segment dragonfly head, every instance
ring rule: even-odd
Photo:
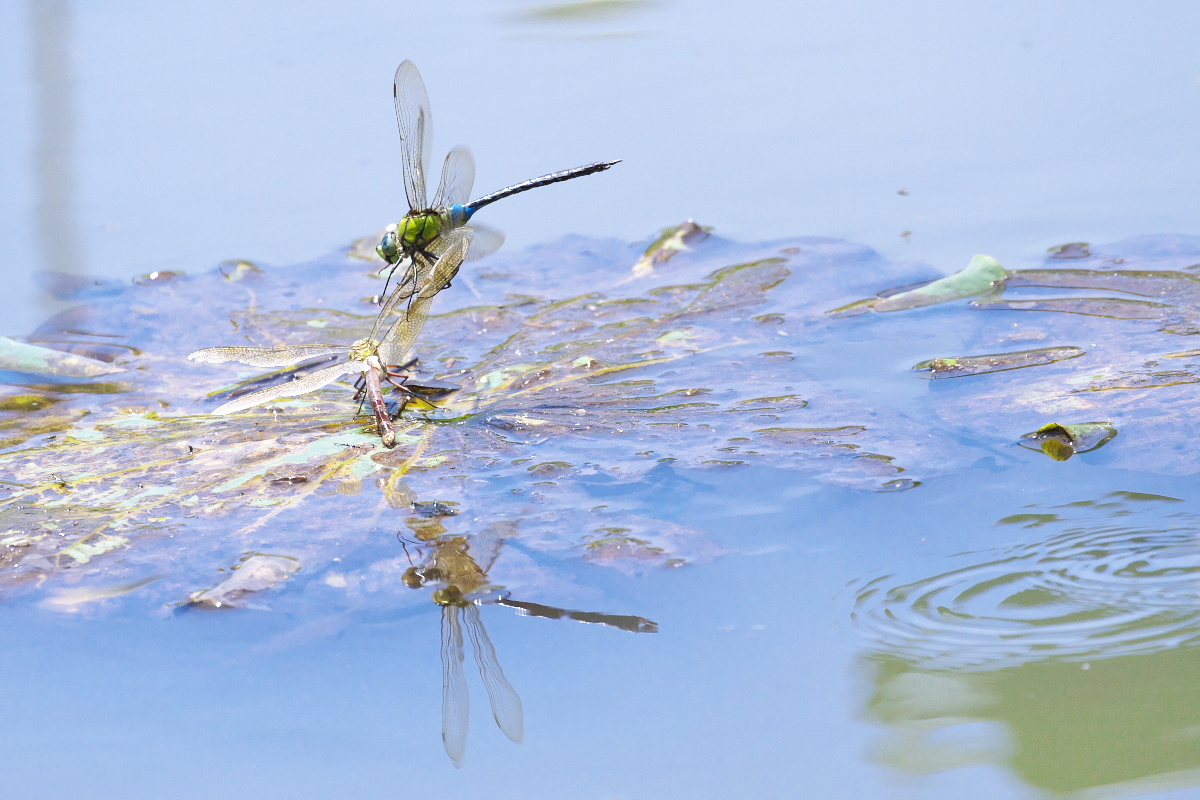
[[[401,251],[395,225],[389,225],[376,250],[378,255],[388,263],[393,264],[398,262],[401,256]]]
[[[411,566],[405,571],[402,577],[403,582],[409,589],[418,589],[424,586],[426,578],[421,569],[415,566]]]

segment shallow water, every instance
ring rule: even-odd
[[[1195,230],[1187,140],[1195,112],[1188,11],[1066,6],[778,9],[731,17],[719,7],[621,3],[557,8],[453,7],[400,26],[406,9],[358,4],[342,12],[211,5],[203,18],[45,2],[5,11],[12,130],[32,155],[3,154],[20,178],[3,187],[11,308],[0,331],[89,360],[92,378],[6,371],[0,391],[0,662],[5,785],[13,797],[391,797],[438,790],[504,797],[1200,797],[1200,676],[1195,419],[1200,237],[1147,232]],[[593,158],[626,156],[613,171],[497,204],[487,218],[510,233],[504,250],[463,268],[417,344],[419,382],[456,389],[433,408],[405,410],[397,449],[383,449],[346,384],[228,418],[205,415],[260,370],[188,363],[187,352],[210,345],[348,342],[369,327],[381,281],[347,243],[390,220],[401,195],[387,81],[399,57],[414,57],[430,81],[440,149],[463,137],[476,146],[482,189]],[[715,229],[646,261],[656,226],[692,216]],[[956,275],[977,251],[998,257],[1005,272]],[[36,98],[75,98],[62,114],[36,117]],[[438,605],[449,583],[480,604]],[[54,248],[63,229],[77,233],[80,247]],[[756,159],[720,158],[734,143]]]
[[[814,237],[747,245],[699,235],[646,272],[641,245],[574,237],[466,265],[427,328],[416,377],[459,389],[432,409],[406,411],[397,449],[383,449],[344,386],[222,419],[204,414],[254,369],[189,364],[182,356],[195,345],[342,340],[369,323],[373,264],[341,253],[285,270],[237,268],[116,285],[43,325],[33,338],[126,369],[81,392],[84,382],[46,377],[5,394],[5,609],[5,716],[22,734],[4,746],[23,794],[319,796],[459,788],[507,796],[695,796],[806,791],[832,796],[1025,797],[1040,790],[1130,797],[1200,784],[1200,745],[1193,685],[1197,668],[1195,448],[1179,431],[1194,404],[1179,377],[1096,391],[1094,384],[1115,371],[1133,372],[1186,341],[1162,320],[974,307],[969,300],[847,317],[827,313],[876,292],[909,306],[894,289],[934,276],[852,244]],[[1046,259],[1041,282],[1092,283],[1116,258],[1128,275],[1153,272],[1159,288],[1188,283],[1200,240],[1176,235],[1091,246],[1087,259]],[[925,359],[1016,348],[1013,339],[1087,350],[1076,358],[934,381],[909,368]],[[1018,439],[1046,422],[1072,423],[1104,419],[1119,435],[1059,462]],[[515,700],[494,721],[471,655],[489,641]],[[453,629],[466,623],[460,654],[471,708],[465,744],[443,718],[442,702],[460,702]],[[431,601],[449,583],[483,603],[465,610]],[[1013,273],[1004,295],[1026,291],[1027,273]]]

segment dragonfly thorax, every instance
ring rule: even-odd
[[[442,217],[437,211],[425,211],[421,212],[411,212],[400,221],[397,226],[397,235],[401,248],[408,251],[424,249],[442,233],[443,223]]]
[[[380,343],[374,339],[366,338],[357,341],[352,344],[349,349],[349,358],[353,361],[366,361],[377,353]]]
[[[386,261],[392,264],[396,263],[403,257],[422,253],[429,255],[428,248],[438,238],[456,225],[452,214],[443,214],[435,210],[411,211],[394,226],[390,225],[377,248],[378,254]]]

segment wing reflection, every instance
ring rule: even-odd
[[[568,610],[545,605],[509,599],[504,589],[489,582],[488,572],[500,554],[506,535],[511,536],[512,530],[495,526],[475,535],[448,534],[444,521],[456,515],[452,503],[413,503],[411,507],[421,515],[404,520],[417,541],[411,542],[422,554],[422,558],[404,573],[404,583],[413,590],[435,583],[432,600],[442,607],[441,652],[443,675],[442,735],[446,752],[456,767],[461,767],[469,729],[469,693],[463,668],[465,627],[497,727],[514,743],[524,741],[524,713],[520,697],[506,677],[482,619],[481,604],[497,604],[517,609],[520,615],[595,623],[634,632],[657,632],[657,623],[641,617]]]

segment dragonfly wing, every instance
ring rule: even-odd
[[[432,205],[434,209],[441,210],[457,204],[465,204],[469,199],[475,176],[475,166],[471,150],[464,146],[457,146],[449,152],[443,166],[440,183]]]
[[[407,307],[382,338],[378,351],[381,361],[385,364],[399,364],[417,338],[427,319],[434,296],[449,284],[457,273],[470,247],[471,233],[469,228],[463,227],[452,231],[443,238],[451,240],[433,266],[427,278],[419,284],[420,288],[415,296],[410,299]]]
[[[482,623],[478,606],[471,604],[462,609],[481,677],[487,691],[493,715],[500,729],[512,742],[521,743],[523,739],[523,707],[518,694],[508,681],[498,661],[494,648]]]
[[[505,234],[501,231],[486,225],[471,223],[474,234],[467,260],[472,261],[480,259],[498,250],[503,244],[505,240]]]
[[[345,374],[359,370],[359,366],[351,361],[320,370],[300,379],[290,381],[239,397],[218,407],[209,413],[216,415],[221,415],[239,412],[280,398],[293,397],[315,391],[335,381]]]
[[[290,366],[315,358],[346,353],[348,349],[343,345],[315,344],[277,347],[217,347],[198,350],[188,355],[188,359],[201,363],[215,364],[233,361],[262,368]]]
[[[405,190],[410,210],[418,211],[426,209],[426,175],[429,170],[429,146],[432,136],[432,126],[430,104],[427,91],[419,72],[411,60],[405,60],[396,70],[394,84],[394,96],[396,115],[401,139]]]
[[[423,254],[418,253],[411,258],[402,278],[396,283],[395,287],[388,296],[375,320],[370,337],[378,342],[381,338],[381,332],[386,330],[392,317],[403,313],[400,309],[416,295],[420,286],[431,271],[431,263]],[[435,244],[441,241],[442,237],[435,240]]]
[[[443,606],[441,633],[441,655],[443,671],[442,733],[445,750],[456,767],[460,767],[465,751],[469,722],[469,696],[463,668],[464,652],[462,631],[459,619],[460,608],[456,606]]]

